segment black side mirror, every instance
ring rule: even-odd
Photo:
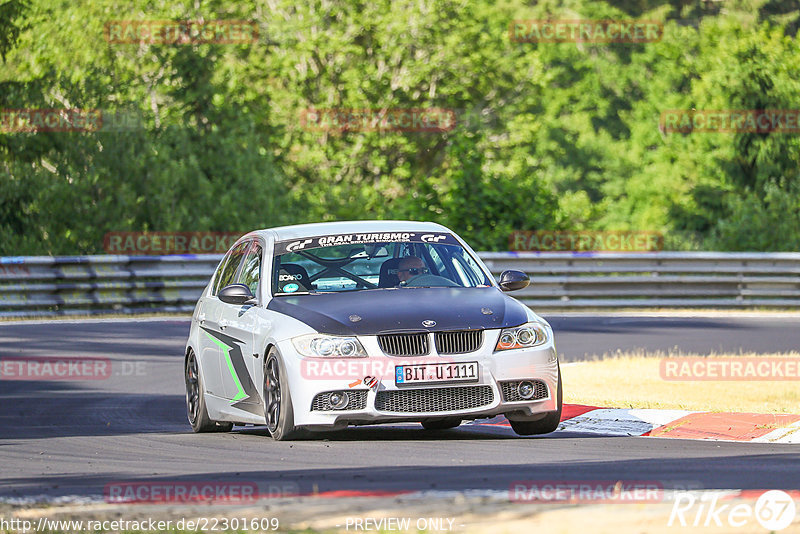
[[[502,291],[513,291],[525,288],[529,285],[530,279],[526,273],[516,270],[507,270],[502,272],[500,277],[499,284]]]
[[[243,284],[231,284],[220,290],[218,294],[219,299],[225,303],[237,305],[255,305],[257,301],[248,286]]]

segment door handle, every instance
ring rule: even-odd
[[[227,320],[223,319],[222,318],[219,322],[220,328],[223,329],[227,328],[229,326],[229,322]]]

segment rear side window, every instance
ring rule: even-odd
[[[216,295],[219,290],[231,284],[233,280],[239,265],[250,243],[249,241],[238,244],[229,254],[227,260],[221,268],[214,287],[213,294]]]

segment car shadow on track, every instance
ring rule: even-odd
[[[461,441],[539,439],[559,439],[581,437],[609,437],[597,434],[560,432],[534,436],[519,436],[509,427],[497,425],[464,424],[457,428],[444,430],[425,430],[418,424],[404,424],[357,426],[335,431],[306,431],[300,435],[298,441],[370,442],[379,441]],[[242,435],[257,436],[271,439],[267,428],[262,425],[252,427],[235,427],[234,432]]]

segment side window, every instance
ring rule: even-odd
[[[460,280],[461,285],[465,286],[469,286],[469,279],[461,265],[457,259],[454,256],[452,259],[453,266]]]
[[[223,271],[230,258],[230,250],[223,258],[214,274],[212,288],[212,295],[217,295],[219,288],[219,283]]]
[[[481,269],[469,254],[464,250],[460,250],[453,254],[452,258],[454,266],[459,273],[460,276],[470,281],[471,285],[480,285],[488,283]]]
[[[222,270],[214,288],[214,294],[216,295],[220,289],[221,289],[232,283],[238,267],[250,243],[249,241],[238,244],[231,252],[229,258]]]
[[[465,251],[461,251],[461,256],[471,270],[474,279],[477,284],[481,284],[485,282],[485,276],[481,269],[471,256]]]
[[[255,296],[256,295],[259,283],[262,257],[262,249],[260,245],[255,243],[245,258],[238,282],[247,285]]]

